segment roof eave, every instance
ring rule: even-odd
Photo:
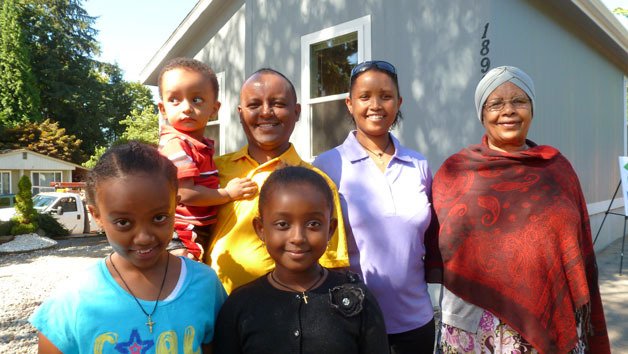
[[[213,8],[215,4],[225,2],[222,0],[199,0],[193,8],[182,21],[161,47],[152,57],[142,70],[140,74],[140,80],[143,84],[156,86],[159,70],[165,61],[174,57],[179,56],[182,47],[187,43],[184,39],[189,35],[198,24],[200,19],[209,16],[208,9]]]
[[[36,152],[25,148],[21,148],[17,149],[9,149],[0,151],[0,157],[3,155],[7,156],[12,155],[19,154],[24,152],[39,156],[45,159],[52,160],[59,163],[74,167],[76,169],[81,169],[89,171],[89,168],[67,161],[57,158]]]
[[[582,23],[582,15],[586,16],[588,20],[596,25],[598,29],[591,31],[590,36],[594,47],[607,54],[608,59],[614,63],[628,76],[628,31],[600,0],[555,0],[547,2],[559,7],[565,5],[573,8],[569,12],[573,14],[575,23]],[[189,40],[185,40],[200,24],[199,20],[211,18],[213,11],[230,0],[200,0],[150,60],[140,74],[140,80],[143,84],[156,86],[159,70],[165,61],[180,55],[188,44]],[[574,14],[579,11],[581,15]],[[573,11],[574,7],[579,10]]]

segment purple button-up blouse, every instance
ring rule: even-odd
[[[366,284],[376,297],[382,310],[388,334],[405,332],[423,326],[433,318],[433,310],[427,288],[423,258],[425,254],[424,235],[431,219],[431,190],[432,176],[426,160],[420,153],[406,148],[391,134],[396,151],[383,174],[359,143],[353,130],[341,145],[318,156],[313,164],[324,172],[337,184],[346,224],[351,269],[362,276]]]

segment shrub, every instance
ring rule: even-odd
[[[16,202],[15,206],[16,214],[15,218],[18,223],[26,224],[31,223],[36,219],[37,213],[33,206],[32,194],[31,189],[32,185],[29,178],[25,175],[20,178],[18,185],[18,192],[15,197]]]
[[[33,206],[31,187],[32,187],[30,179],[25,175],[20,178],[18,185],[18,192],[15,197],[16,203],[15,205],[16,215],[12,220],[15,222],[10,231],[12,235],[16,235],[32,233],[38,228],[37,221],[38,214]]]
[[[46,236],[55,237],[68,236],[71,232],[66,228],[52,215],[45,213],[41,213],[43,214],[38,214],[37,220],[38,226],[39,224],[39,229],[43,230]]]
[[[10,220],[9,221],[1,222],[0,223],[0,236],[12,235],[11,234],[11,230],[14,224],[15,224],[14,221]]]
[[[37,227],[35,224],[31,223],[25,223],[27,224],[19,223],[15,223],[11,229],[10,233],[13,235],[17,235],[28,234],[34,233],[36,231]]]

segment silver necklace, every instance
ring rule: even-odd
[[[145,323],[149,328],[149,332],[152,333],[153,329],[154,321],[152,321],[152,316],[155,312],[159,301],[159,298],[163,289],[165,282],[168,269],[169,261],[169,254],[168,256],[163,278],[154,306],[150,314],[146,311],[140,303],[138,299],[134,294],[118,270],[113,262],[112,257],[113,253],[109,255],[109,260],[113,268],[122,281],[125,286],[136,302],[142,311],[147,317],[147,323]]]

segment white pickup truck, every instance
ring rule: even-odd
[[[60,192],[42,192],[33,197],[34,208],[40,213],[48,213],[54,215],[64,227],[70,230],[70,234],[80,234],[98,231],[98,227],[92,219],[80,195],[76,193]],[[0,210],[0,221],[9,221],[16,213],[15,208],[4,208]]]

